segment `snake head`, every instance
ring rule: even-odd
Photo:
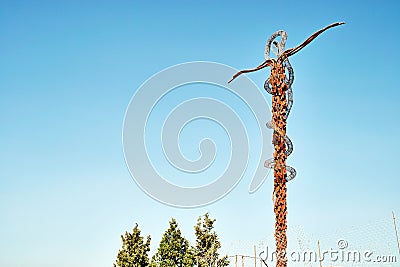
[[[276,51],[272,46],[272,51],[278,58],[279,52],[279,43],[275,40],[274,39],[273,44],[276,49]]]

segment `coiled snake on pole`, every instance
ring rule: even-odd
[[[271,46],[273,43],[277,49],[277,51],[273,51],[278,58],[284,50],[287,37],[287,33],[282,30],[276,32],[268,39],[265,50],[265,59],[268,60],[270,59]],[[293,95],[292,86],[294,79],[294,72],[292,67],[287,57],[283,64],[284,68],[288,73],[288,77],[285,77],[284,83],[285,82],[287,86],[286,94],[287,96],[287,105],[286,120],[288,117],[293,104]],[[287,182],[295,178],[296,174],[296,171],[293,167],[286,165],[286,180]],[[287,135],[284,135],[286,145],[286,149],[285,153],[287,157],[293,152],[293,143]],[[270,83],[270,77],[264,82],[264,88],[269,94],[273,95],[272,90]],[[264,166],[267,168],[274,169],[274,158],[270,158],[265,161]],[[276,132],[275,124],[272,120],[266,123],[267,128],[272,129]],[[274,41],[278,36],[282,37],[280,43]],[[275,137],[272,142],[275,146],[276,142]]]
[[[268,39],[265,50],[265,61],[260,65],[254,69],[244,70],[240,71],[233,76],[229,83],[242,74],[259,70],[266,67],[270,66],[274,63],[281,63],[287,71],[289,77],[285,77],[285,82],[288,88],[286,92],[287,98],[287,105],[286,120],[293,105],[293,92],[291,87],[294,80],[294,72],[288,58],[302,49],[323,32],[330,28],[345,24],[344,22],[336,22],[318,31],[313,34],[301,44],[297,47],[285,50],[285,46],[287,38],[287,33],[282,30],[276,32]],[[288,156],[293,152],[293,144],[288,136],[284,135],[286,146],[285,154]],[[286,166],[288,174],[285,181],[289,181],[295,178],[296,174],[296,170],[290,166]],[[270,85],[270,77],[264,82],[264,88],[269,94],[273,95],[271,86]],[[274,169],[274,159],[272,158],[266,160],[264,164],[266,168]],[[272,120],[267,123],[267,127],[276,131],[275,123]],[[271,50],[276,53],[277,59],[271,59],[270,54]],[[282,40],[278,43],[275,39],[280,36]],[[272,44],[277,48],[277,51],[273,51]],[[275,140],[273,140],[273,144],[275,144]]]
[[[268,39],[265,51],[265,61],[260,65],[254,69],[238,71],[229,82],[244,73],[256,71],[269,66],[271,67],[271,73],[269,78],[265,81],[264,88],[268,93],[272,95],[272,120],[267,123],[267,127],[273,129],[274,157],[265,162],[265,167],[274,169],[274,185],[273,198],[275,217],[275,234],[277,267],[287,267],[287,261],[286,251],[287,247],[287,201],[286,196],[287,190],[286,183],[291,180],[296,176],[296,172],[294,168],[286,165],[286,160],[293,150],[293,144],[286,134],[286,122],[293,103],[293,94],[291,86],[293,82],[294,78],[293,70],[288,59],[292,55],[298,52],[323,32],[328,29],[345,23],[342,22],[336,22],[316,32],[301,44],[297,47],[285,50],[285,46],[287,35],[285,31],[277,31]],[[276,59],[270,58],[270,51],[273,50],[272,44],[277,48],[276,55]],[[274,41],[279,35],[281,38],[280,42]]]

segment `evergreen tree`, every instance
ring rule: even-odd
[[[118,253],[116,263],[114,267],[118,266],[121,267],[145,267],[149,265],[148,253],[150,250],[150,243],[151,237],[147,235],[146,242],[144,242],[144,238],[142,237],[137,223],[134,228],[132,233],[126,232],[125,235],[121,235],[122,243],[122,249]]]
[[[164,233],[159,245],[157,253],[152,257],[151,263],[150,267],[194,267],[194,260],[193,249],[189,246],[189,242],[181,235],[181,232],[175,219],[171,219],[169,223],[169,227]]]
[[[208,213],[206,213],[203,218],[200,216],[197,221],[195,228],[196,242],[195,252],[196,266],[201,267],[221,267],[229,265],[228,257],[226,256],[219,258],[218,250],[222,247],[217,234],[214,230],[214,223],[216,220],[210,218]]]

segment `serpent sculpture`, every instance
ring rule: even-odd
[[[265,52],[265,56],[266,60],[270,59],[271,45],[272,43],[277,48],[277,52],[273,51],[278,58],[284,50],[285,44],[287,39],[287,35],[285,31],[281,30],[276,32],[271,36],[267,42]],[[288,58],[282,63],[284,68],[288,73],[288,78],[286,76],[284,81],[287,86],[286,94],[287,100],[286,121],[288,117],[293,104],[293,95],[292,86],[294,78],[294,73]],[[285,153],[287,158],[293,151],[293,144],[289,137],[286,135],[284,136],[286,147]],[[286,170],[287,174],[286,179],[287,182],[295,178],[296,174],[296,171],[293,167],[286,165]],[[264,84],[264,88],[269,94],[274,95],[271,86],[269,77]],[[274,157],[265,161],[264,166],[267,168],[274,169]],[[273,136],[276,136],[276,129],[273,119],[266,124],[267,128],[271,129],[275,132]],[[281,40],[279,44],[275,39],[280,36]],[[276,141],[274,138],[272,142],[276,146]]]
[[[286,165],[286,160],[293,150],[293,144],[286,134],[286,121],[293,104],[293,93],[291,88],[294,78],[294,74],[288,58],[301,50],[323,32],[328,29],[334,27],[344,24],[344,22],[336,22],[314,33],[299,46],[285,50],[285,45],[287,38],[286,32],[281,30],[274,33],[267,41],[265,52],[265,61],[260,65],[253,69],[245,70],[240,71],[233,76],[229,83],[242,74],[259,70],[269,66],[271,67],[271,73],[269,78],[265,81],[264,88],[268,93],[272,95],[272,120],[267,123],[267,127],[273,129],[273,133],[274,157],[265,161],[264,167],[274,169],[274,197],[275,227],[275,239],[276,247],[277,267],[287,267],[287,261],[286,253],[287,245],[287,238],[286,234],[287,226],[287,211],[286,188],[286,183],[291,180],[296,176],[296,172],[294,168]],[[270,57],[271,50],[276,53],[276,59]],[[280,36],[281,38],[280,42],[274,40]],[[274,47],[277,49],[275,52]]]

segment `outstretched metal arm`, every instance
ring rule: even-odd
[[[285,51],[284,52],[281,57],[282,57],[281,60],[283,61],[287,58],[293,55],[298,52],[314,40],[315,38],[328,29],[334,27],[344,24],[346,23],[344,22],[337,22],[332,24],[331,24],[322,29],[321,29],[313,34],[301,44],[298,46],[294,48],[291,48]]]
[[[321,29],[313,34],[301,44],[297,47],[291,48],[283,52],[283,54],[277,59],[282,62],[286,60],[289,57],[300,51],[302,49],[315,39],[315,38],[328,29],[332,28],[346,23],[344,22],[338,22],[331,24],[322,29]],[[271,65],[272,61],[273,60],[267,60],[257,67],[253,69],[238,71],[240,72],[236,73],[228,83],[232,82],[235,79],[242,74],[245,73],[257,71],[261,69]]]
[[[232,82],[235,79],[242,74],[245,73],[257,71],[263,68],[270,66],[270,65],[272,62],[272,60],[267,60],[260,65],[255,68],[247,70],[242,70],[235,74],[229,82],[228,80],[228,83]]]

